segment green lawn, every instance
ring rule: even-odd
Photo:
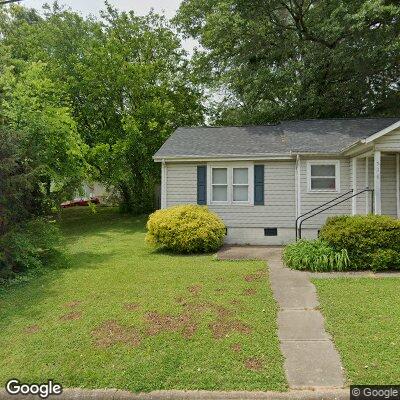
[[[400,278],[348,278],[339,278],[337,279],[314,279],[313,282],[317,289],[327,328],[332,335],[339,351],[350,383],[359,384],[398,384],[400,375]]]
[[[287,390],[276,331],[276,307],[262,262],[226,262],[214,260],[212,256],[178,256],[159,253],[144,244],[144,218],[122,216],[111,209],[99,208],[97,214],[91,214],[88,209],[68,209],[63,215],[62,227],[66,237],[70,267],[51,271],[27,283],[0,292],[0,378],[3,382],[14,376],[25,382],[39,382],[52,378],[66,387],[103,388],[118,388],[136,391],[148,391],[158,389]]]

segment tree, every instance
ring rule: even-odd
[[[26,158],[37,171],[37,177],[43,185],[49,200],[57,207],[67,195],[71,195],[83,180],[87,169],[85,159],[86,147],[78,134],[76,124],[72,116],[63,92],[59,87],[46,76],[45,64],[33,62],[20,65],[20,72],[16,73],[15,69],[11,64],[5,68],[0,79],[0,86],[2,94],[1,109],[4,125],[16,132],[21,133],[19,145],[22,149]]]
[[[176,21],[185,33],[199,40],[205,50],[195,54],[199,72],[203,71],[204,82],[214,89],[221,88],[227,93],[215,109],[215,122],[220,123],[262,123],[281,119],[304,118],[399,115],[400,110],[399,92],[400,84],[400,4],[394,0],[356,0],[345,2],[338,0],[183,0]]]
[[[9,49],[0,44],[0,166],[0,282],[13,276],[18,272],[41,268],[48,264],[48,256],[54,253],[54,249],[59,242],[60,236],[57,228],[51,218],[52,208],[60,205],[61,200],[79,185],[85,172],[84,146],[78,134],[63,92],[46,76],[44,64],[12,59]]]
[[[41,268],[45,265],[44,260],[52,253],[60,238],[57,227],[49,219],[42,216],[48,211],[45,191],[41,190],[40,170],[34,164],[30,158],[26,156],[23,141],[23,135],[17,133],[8,127],[0,126],[0,283],[12,277],[18,272]]]
[[[56,4],[51,8],[47,8],[43,17],[20,7],[12,7],[6,17],[0,18],[0,26],[4,34],[4,43],[10,47],[12,56],[17,59],[44,63],[47,76],[65,92],[70,102],[71,115],[76,123],[77,130],[89,149],[86,157],[91,167],[92,178],[115,188],[120,193],[123,209],[137,213],[147,212],[153,208],[153,186],[159,181],[160,169],[152,160],[152,156],[177,126],[199,124],[203,119],[202,94],[192,82],[191,69],[177,35],[165,19],[153,13],[143,17],[136,16],[133,12],[121,13],[108,5],[100,20],[85,19],[75,12],[64,10]]]

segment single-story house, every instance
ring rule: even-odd
[[[400,218],[400,118],[348,118],[312,120],[288,121],[262,126],[184,127],[176,130],[153,157],[155,161],[162,163],[161,208],[188,203],[206,205],[223,219],[227,227],[226,242],[234,244],[283,244],[294,240],[301,226],[301,237],[316,237],[320,228],[328,216],[350,214],[385,214]]]

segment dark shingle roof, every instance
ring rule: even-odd
[[[154,158],[173,157],[212,157],[248,155],[253,156],[269,154],[288,154],[292,152],[329,153],[338,153],[352,144],[375,133],[400,120],[400,118],[356,118],[352,119],[337,119],[290,121],[284,121],[275,125],[250,126],[198,127],[186,127],[178,128],[157,152]]]

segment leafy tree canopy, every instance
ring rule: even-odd
[[[88,147],[86,158],[91,167],[91,177],[119,190],[125,209],[138,213],[152,210],[154,185],[159,179],[159,167],[152,161],[152,156],[177,126],[198,124],[203,119],[202,94],[191,82],[192,72],[185,53],[181,48],[178,36],[164,18],[153,13],[140,17],[132,13],[120,12],[108,5],[99,20],[84,18],[75,12],[63,9],[56,4],[47,8],[43,16],[21,7],[13,7],[0,18],[0,24],[4,37],[3,41],[9,48],[14,59],[35,63],[33,68],[42,68],[49,78],[66,97],[78,133]]]
[[[400,3],[395,0],[259,0],[183,0],[176,21],[186,34],[199,40],[204,50],[197,53],[195,57],[199,73],[210,87],[222,89],[223,100],[216,103],[214,120],[218,123],[261,123],[280,119],[399,115],[400,111]]]

